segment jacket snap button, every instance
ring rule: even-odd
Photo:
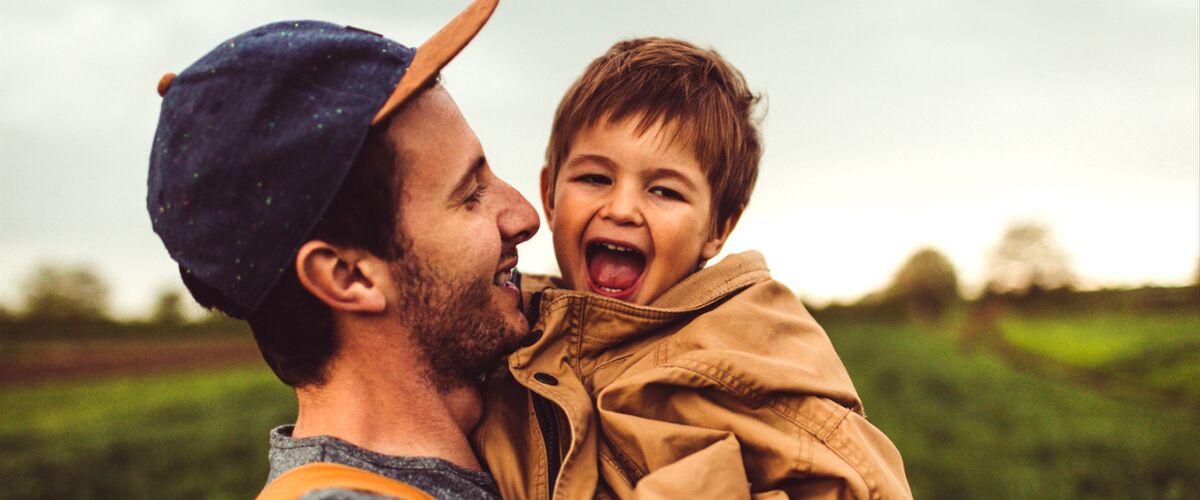
[[[547,385],[554,386],[558,384],[558,380],[553,376],[542,372],[534,373],[534,378],[538,381],[542,383]]]
[[[529,347],[537,343],[541,338],[544,333],[540,330],[533,330],[523,339],[522,344],[523,347]]]

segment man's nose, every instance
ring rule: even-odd
[[[633,192],[628,188],[618,188],[610,191],[599,211],[599,216],[604,219],[609,220],[619,225],[643,225],[644,219],[638,201],[638,193]]]
[[[497,181],[501,184],[502,200],[502,208],[498,218],[498,227],[505,244],[514,246],[530,239],[538,231],[540,224],[536,211],[528,201],[519,192],[503,181]]]

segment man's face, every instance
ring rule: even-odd
[[[422,345],[431,364],[433,382],[444,390],[467,382],[517,347],[529,328],[519,306],[519,291],[509,279],[517,260],[516,245],[530,238],[538,229],[537,213],[518,192],[491,172],[480,144],[448,93],[439,86],[423,93],[395,117],[390,130],[400,157],[403,193],[400,199],[400,227],[407,243],[403,256],[393,266],[399,290],[391,297],[416,340]]]
[[[671,130],[656,124],[639,134],[637,117],[614,123],[604,120],[577,133],[555,180],[543,178],[542,197],[562,277],[570,287],[645,305],[696,270],[700,262],[716,255],[725,237],[711,235],[711,189],[697,159],[689,145],[670,140]],[[549,198],[549,182],[554,182],[553,199]]]

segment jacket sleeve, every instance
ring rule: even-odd
[[[634,486],[628,497],[638,499],[716,498],[739,500],[751,498],[738,443],[734,435],[727,433],[717,433],[720,438],[706,446],[656,470],[642,477]]]
[[[751,397],[739,390],[737,377],[677,365],[664,367],[611,385],[598,395],[597,410],[603,432],[602,463],[616,465],[601,471],[603,478],[620,497],[647,498],[867,498],[911,498],[900,455],[890,441],[855,410],[828,399],[806,394],[775,394],[768,397]],[[615,482],[623,478],[631,489],[624,494]],[[631,464],[645,464],[644,471]]]

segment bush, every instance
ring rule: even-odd
[[[23,284],[23,288],[27,291],[24,300],[24,320],[36,322],[59,323],[92,323],[108,321],[109,295],[109,287],[92,267],[84,264],[70,265],[58,265],[51,263],[43,263],[35,267]]]
[[[925,248],[916,252],[899,268],[884,295],[885,301],[901,304],[908,312],[923,320],[934,321],[941,319],[950,307],[960,300],[957,274],[949,259],[935,249]]]

